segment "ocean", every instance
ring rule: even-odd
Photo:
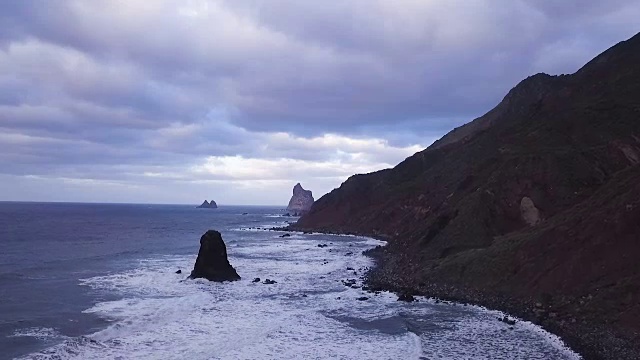
[[[395,294],[387,293],[371,294],[360,289],[361,277],[372,262],[362,251],[384,243],[363,237],[292,233],[282,239],[283,232],[263,230],[292,221],[281,208],[225,206],[215,209],[197,209],[193,206],[165,205],[42,203],[20,203],[0,202],[0,359],[391,359],[580,359],[557,338],[528,322],[517,322],[513,327],[498,321],[501,313],[473,306],[445,304],[422,298],[413,303],[398,302]],[[242,277],[240,281],[229,283],[212,283],[203,279],[186,280],[197,255],[200,236],[208,229],[220,230],[226,244],[230,262]],[[256,277],[278,281],[271,285],[251,282]],[[355,286],[347,286],[349,280],[355,280]]]

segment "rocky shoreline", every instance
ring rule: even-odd
[[[606,326],[607,318],[606,313],[594,314],[590,322],[580,319],[580,313],[567,304],[585,302],[591,299],[566,299],[559,300],[551,298],[544,300],[515,297],[506,294],[468,287],[460,284],[442,283],[417,279],[407,272],[407,268],[397,269],[393,264],[399,260],[403,263],[411,263],[406,254],[393,252],[387,244],[364,252],[363,254],[374,259],[374,266],[363,275],[365,288],[370,292],[389,291],[400,295],[410,295],[423,296],[456,303],[475,305],[504,312],[510,315],[537,325],[561,338],[566,345],[586,360],[595,360],[616,359],[627,360],[640,359],[640,344],[634,341],[638,334],[621,334]],[[273,230],[325,234],[364,236],[388,242],[389,238],[383,235],[358,232],[339,232],[323,229],[299,228],[293,224],[287,227],[273,228]]]
[[[375,266],[365,274],[365,283],[374,291],[385,290],[403,294],[410,294],[430,297],[460,303],[467,303],[501,311],[533,323],[558,336],[573,350],[580,354],[585,360],[624,359],[640,359],[640,345],[634,341],[634,335],[616,333],[605,325],[607,321],[607,315],[603,314],[594,322],[579,320],[579,314],[568,304],[588,301],[588,299],[564,299],[560,302],[556,301],[541,302],[531,299],[515,298],[508,295],[452,284],[429,282],[421,282],[413,280],[406,274],[397,273],[389,261],[395,255],[385,252],[385,248],[377,248],[364,253],[375,260]]]

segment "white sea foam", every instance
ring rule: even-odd
[[[133,270],[83,280],[81,284],[97,291],[119,295],[117,300],[100,302],[85,311],[111,321],[110,326],[86,337],[67,339],[60,344],[30,357],[48,359],[390,359],[406,358],[453,359],[463,358],[486,359],[578,359],[577,355],[568,349],[556,338],[530,323],[518,322],[513,329],[496,320],[500,313],[479,308],[436,304],[425,299],[409,304],[396,301],[396,295],[384,292],[377,295],[343,285],[341,280],[356,279],[359,285],[364,269],[372,265],[371,260],[361,255],[362,250],[384,243],[376,240],[352,236],[306,235],[294,233],[289,238],[280,238],[278,232],[225,234],[231,263],[243,277],[241,281],[219,284],[200,279],[185,281],[186,274],[175,274],[176,269],[190,269],[196,256],[168,256],[144,260]],[[268,278],[278,281],[272,285],[252,282],[254,277]],[[317,244],[327,244],[327,248],[319,248]],[[358,301],[363,296],[369,300]]]
[[[55,329],[51,328],[37,327],[33,327],[31,328],[21,329],[14,332],[10,337],[33,337],[41,340],[60,339],[66,337],[61,334]]]

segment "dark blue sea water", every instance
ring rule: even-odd
[[[56,341],[47,337],[46,332],[36,337],[25,336],[11,337],[16,331],[34,329],[52,329],[66,336],[77,336],[89,333],[105,326],[105,320],[93,314],[81,313],[98,301],[114,297],[107,293],[98,293],[81,284],[78,280],[134,268],[138,259],[167,255],[189,255],[197,253],[199,236],[211,227],[224,230],[260,220],[262,215],[276,212],[273,208],[246,208],[230,207],[213,210],[196,209],[192,206],[158,205],[44,203],[0,203],[0,348],[6,358],[21,355]],[[250,215],[239,217],[244,212],[250,212]]]
[[[468,358],[491,359],[574,359],[578,356],[565,348],[557,338],[528,323],[520,322],[512,329],[495,320],[499,313],[478,308],[437,304],[427,299],[411,304],[397,302],[393,293],[369,294],[358,288],[345,286],[341,280],[358,279],[372,262],[360,252],[381,243],[376,240],[356,237],[293,234],[290,238],[279,238],[282,233],[260,229],[284,224],[289,220],[278,207],[221,207],[217,209],[197,209],[192,206],[157,205],[35,203],[0,203],[0,359],[23,358],[52,359],[304,359],[316,358],[367,359],[449,359]],[[183,281],[195,262],[200,237],[208,229],[220,230],[227,245],[230,261],[244,279],[235,283],[215,284],[202,279]],[[252,282],[254,277],[275,279],[279,283],[272,285]],[[355,300],[363,296],[369,297],[366,301]]]

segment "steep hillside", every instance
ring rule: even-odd
[[[377,286],[469,300],[509,310],[545,325],[560,334],[589,358],[635,358],[640,352],[640,111],[640,34],[607,50],[572,75],[556,76],[538,74],[524,80],[508,93],[500,104],[483,116],[451,132],[425,150],[410,157],[392,169],[351,177],[337,189],[317,200],[308,214],[300,219],[295,228],[366,234],[388,239],[389,246],[375,251],[381,265],[370,275],[371,283]],[[543,304],[543,309],[532,308],[533,304]]]

